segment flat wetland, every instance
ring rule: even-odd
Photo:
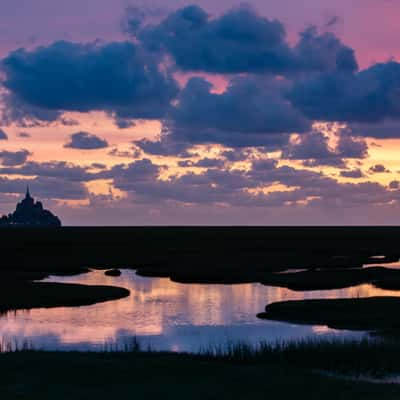
[[[173,399],[242,399],[276,398],[285,399],[301,398],[318,400],[322,399],[398,399],[400,395],[400,386],[396,385],[366,383],[337,378],[304,368],[292,366],[289,362],[263,361],[246,362],[225,359],[221,357],[210,358],[180,354],[126,353],[68,353],[22,352],[18,353],[0,355],[0,387],[2,399],[72,399],[123,397],[154,399],[160,398]]]
[[[3,398],[60,398],[80,398],[135,394],[139,397],[186,398],[189,390],[192,398],[258,398],[267,396],[318,398],[400,398],[400,385],[379,384],[344,379],[339,376],[400,376],[400,323],[397,315],[400,305],[400,227],[155,227],[118,228],[4,228],[0,229],[0,249],[2,253],[0,268],[0,340],[16,340],[16,347],[3,345],[0,357],[0,390]],[[148,353],[127,347],[121,353],[121,343],[131,337],[149,339]],[[65,349],[97,352],[45,352],[36,350],[58,350],[68,343]],[[38,384],[40,376],[46,376],[47,392]],[[43,346],[29,348],[39,337]],[[28,343],[29,351],[9,352],[26,348],[20,343]],[[95,336],[98,340],[97,347],[91,347]],[[203,339],[216,338],[215,343]]]

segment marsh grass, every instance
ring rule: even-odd
[[[140,342],[136,336],[132,336],[134,337],[125,338],[122,343],[111,341],[104,343],[102,347],[100,348],[100,352],[109,353],[135,353],[144,352],[144,351]],[[150,348],[145,351],[152,352]]]
[[[15,337],[1,337],[0,340],[0,353],[7,353],[20,352],[33,351],[34,347],[31,342],[27,339],[22,339],[22,340]]]
[[[260,363],[275,364],[282,363],[297,367],[309,369],[356,375],[365,375],[377,378],[393,374],[400,374],[400,338],[376,338],[366,337],[358,340],[338,339],[310,339],[298,341],[280,342],[274,344],[262,342],[254,346],[244,343],[229,343],[225,346],[215,346],[202,351],[199,355],[208,359],[218,359],[233,363],[256,364]]]
[[[364,337],[366,338],[354,340],[333,338],[329,339],[309,339],[305,340],[273,343],[261,342],[256,345],[251,345],[244,342],[228,342],[222,345],[211,345],[201,349],[196,353],[177,353],[178,356],[198,360],[220,362],[235,365],[288,365],[303,369],[324,371],[330,373],[357,376],[368,376],[372,378],[382,378],[389,375],[400,375],[400,338]],[[142,354],[156,357],[169,353],[155,351],[149,346],[144,349],[137,337],[125,338],[122,343],[107,342],[96,353],[133,354]],[[21,352],[41,352],[40,349],[35,349],[28,340],[17,340],[13,338],[3,338],[0,342],[0,353]]]

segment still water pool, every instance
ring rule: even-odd
[[[285,300],[321,298],[347,298],[386,295],[400,295],[400,293],[377,289],[370,285],[362,285],[346,289],[339,290],[304,292],[295,292],[287,289],[264,286],[260,284],[222,285],[188,285],[174,283],[165,278],[145,278],[137,276],[133,270],[122,270],[121,277],[106,277],[103,271],[95,270],[89,273],[71,277],[50,277],[44,281],[123,286],[131,291],[130,296],[124,299],[82,307],[39,309],[11,312],[0,317],[0,341],[12,340],[18,343],[28,342],[33,348],[49,350],[101,350],[111,345],[115,348],[123,348],[134,336],[145,349],[149,346],[154,350],[162,350],[195,352],[213,346],[220,346],[230,342],[244,342],[255,345],[261,341],[274,342],[295,339],[326,337],[339,337],[358,338],[367,334],[361,332],[339,331],[323,326],[307,326],[261,320],[257,319],[256,314],[263,311],[267,303]]]

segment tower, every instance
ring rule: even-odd
[[[30,194],[29,185],[27,185],[26,194],[25,198],[27,199],[31,199],[32,198]]]
[[[27,187],[25,197],[22,201],[21,204],[25,207],[33,207],[34,203],[34,199],[32,198],[30,194],[29,185],[27,185]]]

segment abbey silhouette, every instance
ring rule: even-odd
[[[60,219],[49,211],[43,208],[42,202],[36,201],[30,196],[29,187],[27,187],[25,198],[17,204],[15,211],[7,216],[2,216],[0,219],[0,226],[8,225],[13,226],[51,226],[58,227],[62,225]]]

